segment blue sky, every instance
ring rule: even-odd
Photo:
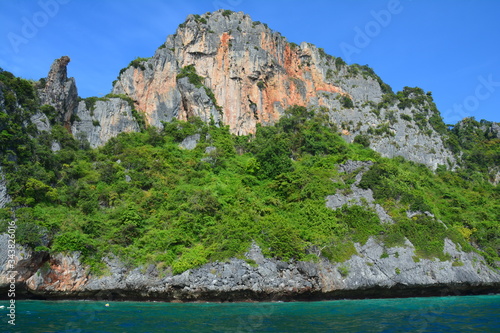
[[[446,123],[454,123],[465,117],[474,116],[477,120],[484,119],[500,122],[500,1],[488,0],[310,0],[306,1],[280,0],[187,0],[180,1],[82,0],[0,0],[0,67],[28,80],[45,77],[53,60],[64,55],[70,56],[69,75],[75,77],[80,97],[101,96],[110,92],[111,84],[120,70],[135,58],[152,56],[155,51],[189,14],[200,14],[222,8],[245,12],[254,19],[265,23],[294,43],[309,42],[325,49],[327,53],[344,58],[348,63],[368,64],[395,92],[406,86],[418,86],[431,93]]]

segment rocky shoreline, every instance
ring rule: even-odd
[[[314,301],[343,299],[420,297],[500,293],[500,274],[486,265],[479,254],[461,252],[451,240],[445,240],[445,251],[453,259],[449,261],[422,259],[416,263],[413,259],[414,249],[411,243],[407,242],[404,247],[386,248],[371,237],[365,245],[356,244],[357,253],[344,263],[332,263],[325,259],[315,262],[293,261],[286,262],[271,258],[265,258],[257,245],[253,244],[245,255],[246,259],[232,259],[225,262],[213,262],[177,275],[161,273],[153,266],[129,269],[118,258],[104,258],[110,272],[102,276],[93,276],[80,262],[78,253],[63,255],[36,254],[21,247],[17,248],[16,269],[16,299],[69,300],[79,300],[194,302],[290,301]],[[9,286],[7,278],[6,256],[0,252],[2,260],[0,280],[0,298],[6,299]],[[6,235],[1,235],[0,240],[1,245],[6,244]]]
[[[187,295],[177,291],[172,291],[168,293],[148,294],[140,294],[134,291],[118,290],[111,290],[95,292],[88,292],[66,293],[62,292],[44,294],[34,293],[26,289],[24,285],[17,286],[16,300],[35,300],[58,301],[76,300],[97,301],[118,301],[151,302],[194,303],[256,302],[309,302],[339,300],[403,298],[483,295],[500,294],[500,286],[497,284],[474,286],[467,284],[460,285],[437,285],[425,286],[381,288],[374,288],[359,290],[340,290],[326,293],[318,292],[286,293],[270,294],[263,292],[243,291],[226,293],[205,291]],[[2,295],[0,300],[7,300],[7,288],[1,288]]]

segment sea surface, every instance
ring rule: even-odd
[[[0,332],[21,332],[25,333],[46,332],[295,332],[500,332],[500,295],[465,296],[421,298],[356,300],[347,300],[312,302],[268,303],[165,303],[143,302],[39,301],[16,301],[15,326],[8,324],[7,309],[8,301],[0,301],[2,319],[0,323]]]

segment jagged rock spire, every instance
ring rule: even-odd
[[[53,62],[47,77],[45,80],[45,86],[39,89],[40,101],[42,105],[45,104],[51,105],[55,108],[59,115],[58,120],[64,123],[69,130],[71,116],[77,107],[78,103],[78,94],[74,78],[67,78],[67,66],[70,61],[69,56],[63,56]]]

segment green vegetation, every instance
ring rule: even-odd
[[[127,67],[121,69],[119,73],[119,76],[125,72],[129,67],[138,68],[144,71],[146,68],[144,65],[144,63],[150,59],[150,58],[137,57],[137,58],[131,61]]]
[[[340,57],[336,57],[338,58],[335,58],[335,66],[337,70],[340,70],[342,67],[347,66],[347,65],[344,60]]]
[[[328,56],[327,54],[323,48],[318,48],[318,52],[321,58],[327,58]]]
[[[406,114],[400,114],[400,116],[399,114],[400,118],[406,121],[411,121],[413,120],[412,117]]]
[[[205,86],[204,88],[207,95],[210,99],[215,107],[219,112],[220,113],[222,113],[223,110],[222,106],[218,105],[218,103],[212,90],[209,88]]]
[[[348,276],[349,272],[349,268],[346,266],[340,266],[339,265],[338,270],[342,277],[344,277],[344,278]]]
[[[211,100],[216,109],[222,114],[222,107],[218,103],[212,90],[204,85],[204,78],[198,75],[194,66],[195,65],[187,65],[181,69],[181,71],[176,77],[177,80],[187,77],[190,83],[194,85],[197,89],[203,87],[207,95]]]
[[[51,125],[55,125],[57,118],[57,112],[53,106],[49,105],[43,105],[40,107],[40,111],[46,115]]]
[[[382,123],[378,125],[375,128],[371,127],[368,128],[367,133],[377,135],[384,136],[393,136],[395,135],[393,131],[390,128],[389,124],[387,123]]]
[[[354,106],[352,99],[348,96],[344,95],[343,94],[340,98],[341,105],[345,108],[353,108]]]
[[[398,102],[397,106],[401,109],[410,108],[414,107],[414,113],[413,118],[420,130],[424,130],[428,128],[429,124],[437,133],[446,136],[448,135],[448,131],[445,125],[433,100],[431,92],[424,93],[422,89],[417,87],[413,88],[408,87],[404,87],[403,91],[398,92],[395,96]],[[401,118],[405,119],[403,115]]]
[[[357,143],[363,146],[364,147],[369,147],[370,145],[370,143],[369,136],[361,134],[356,136],[353,141],[355,143]]]
[[[181,69],[181,71],[176,77],[177,80],[186,77],[188,78],[190,83],[194,85],[198,88],[202,87],[204,78],[200,76],[196,73],[196,68],[192,65],[187,65]]]
[[[72,137],[63,126],[55,124],[50,132],[39,133],[29,120],[30,113],[40,110],[52,115],[52,109],[37,105],[32,84],[0,71],[0,84],[5,102],[0,112],[0,157],[12,202],[0,212],[0,232],[5,230],[7,221],[16,217],[18,229],[16,235],[19,243],[50,252],[80,251],[84,261],[98,273],[102,268],[102,257],[112,252],[130,265],[154,264],[177,273],[210,261],[242,256],[253,241],[260,245],[265,255],[283,259],[313,260],[321,255],[335,262],[343,262],[356,253],[355,242],[363,244],[373,236],[389,247],[403,245],[406,237],[416,246],[418,258],[448,259],[443,250],[445,238],[449,238],[467,251],[478,250],[491,266],[499,259],[500,245],[500,191],[489,182],[489,168],[499,164],[499,142],[488,133],[488,123],[471,120],[449,130],[450,144],[465,155],[463,164],[454,172],[440,166],[435,174],[424,166],[399,158],[387,159],[367,148],[367,138],[359,137],[354,145],[346,143],[338,133],[338,127],[330,121],[325,111],[296,107],[290,107],[274,126],[258,127],[254,135],[236,137],[227,128],[205,123],[198,119],[165,123],[162,130],[149,127],[138,133],[123,133],[98,149],[90,149],[85,142]],[[333,211],[325,206],[325,196],[341,191],[349,191],[355,175],[340,174],[335,166],[348,160],[373,161],[374,165],[362,177],[359,187],[373,189],[374,199],[388,211],[395,223],[383,225],[373,210],[363,205],[345,206]],[[200,133],[200,141],[194,150],[179,149],[179,143],[188,136]],[[198,84],[203,82],[193,68],[184,68],[181,74]],[[62,148],[54,153],[50,148],[55,140]],[[347,266],[340,266],[339,271],[344,277],[349,273]],[[126,96],[110,95],[103,98],[122,98],[133,104]],[[90,109],[95,103],[95,99],[88,99]]]
[[[330,68],[328,68],[326,74],[326,79],[328,80],[332,80],[334,77],[334,73],[332,69]]]
[[[205,18],[200,16],[201,15],[195,14],[194,17],[195,17],[195,21],[200,24],[207,24],[207,20]]]

